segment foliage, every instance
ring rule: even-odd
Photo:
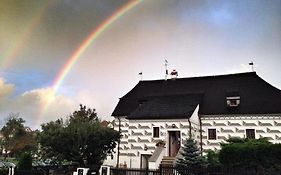
[[[177,159],[176,164],[176,168],[180,173],[181,174],[194,175],[202,173],[199,171],[202,170],[205,165],[206,165],[204,160],[202,156],[200,156],[200,153],[195,140],[193,139],[186,139],[186,141],[183,148],[182,147],[181,157]]]
[[[219,159],[222,164],[224,168],[231,170],[239,170],[237,171],[246,170],[251,171],[256,173],[263,174],[278,172],[281,172],[281,144],[273,144],[269,142],[265,138],[261,139],[240,139],[230,140],[229,144],[222,144],[222,148],[219,155]]]
[[[29,131],[28,131],[26,126],[24,126],[25,121],[17,115],[13,114],[11,114],[6,123],[3,127],[2,126],[1,132],[3,135],[2,148],[6,151],[5,155],[6,157],[8,152],[13,156],[18,156],[22,153],[27,151],[31,151],[35,150],[37,145],[35,132]]]
[[[32,168],[32,157],[30,153],[24,153],[20,156],[19,161],[17,165],[17,169],[22,170],[31,170]]]
[[[0,175],[7,175],[8,173],[8,169],[6,168],[0,168]]]
[[[219,167],[220,165],[219,156],[219,152],[216,152],[212,150],[207,150],[206,160],[207,160],[208,167]]]
[[[94,109],[86,109],[86,106],[80,105],[79,111],[75,111],[66,121],[59,119],[42,125],[42,132],[40,133],[38,138],[41,145],[41,154],[43,159],[47,160],[51,160],[55,163],[60,163],[63,161],[68,161],[77,162],[82,167],[91,167],[95,165],[100,166],[107,155],[112,154],[113,150],[116,146],[117,142],[120,138],[120,133],[112,129],[113,128],[103,127],[101,124]]]

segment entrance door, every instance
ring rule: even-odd
[[[141,166],[139,166],[143,169],[147,169],[148,167],[148,161],[151,156],[152,155],[146,154],[141,154]]]
[[[168,131],[169,135],[169,156],[174,157],[176,156],[180,148],[181,144],[180,131]]]

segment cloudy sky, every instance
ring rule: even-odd
[[[39,128],[42,123],[65,117],[78,108],[80,103],[96,110],[101,119],[110,119],[111,114],[120,97],[121,97],[137,84],[140,79],[138,73],[143,72],[143,80],[161,79],[165,77],[164,59],[168,60],[168,70],[176,69],[179,73],[179,77],[188,77],[235,73],[252,71],[248,64],[252,60],[254,64],[254,68],[258,75],[281,90],[281,0],[152,0],[145,0],[141,1],[121,15],[99,34],[97,38],[87,47],[68,72],[58,88],[54,93],[53,86],[57,77],[71,56],[92,33],[97,30],[99,26],[131,1],[125,0],[0,0],[0,120],[2,125],[11,113],[17,114],[26,120],[28,126]]]

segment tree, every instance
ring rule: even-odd
[[[179,174],[193,175],[200,174],[203,169],[204,166],[205,168],[205,162],[203,157],[201,156],[195,140],[190,138],[191,139],[186,139],[186,141],[183,148],[182,147],[181,157],[177,159],[176,164],[176,169],[181,173]]]
[[[30,131],[26,131],[28,127],[24,126],[25,121],[22,118],[18,117],[18,114],[10,114],[10,116],[7,121],[5,125],[2,127],[1,132],[3,136],[2,146],[5,151],[5,159],[8,153],[13,156],[18,156],[24,152],[29,152],[36,149],[36,144],[37,146],[36,140],[34,132]]]
[[[97,169],[103,162],[107,155],[112,154],[113,150],[116,146],[117,142],[120,138],[120,133],[110,128],[102,126],[96,114],[94,109],[87,109],[86,106],[80,105],[80,109],[74,112],[70,115],[68,119],[64,121],[61,119],[47,123],[42,125],[42,131],[39,135],[39,142],[41,145],[41,152],[44,159],[52,160],[56,163],[60,163],[63,161],[69,161],[76,162],[82,167],[90,167],[93,169]]]

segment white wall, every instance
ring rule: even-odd
[[[156,143],[161,140],[166,141],[166,155],[168,155],[167,142],[168,144],[168,131],[181,131],[181,144],[188,137],[189,129],[189,124],[187,119],[161,120],[128,120],[123,117],[121,119],[121,129],[123,137],[121,138],[120,149],[120,156],[119,163],[123,164],[126,163],[127,167],[136,168],[140,168],[141,154],[150,154],[152,155],[156,147]],[[216,150],[220,149],[220,143],[225,142],[225,140],[231,137],[235,137],[246,138],[246,129],[255,129],[255,138],[267,137],[272,143],[281,143],[281,115],[210,115],[206,116],[201,116],[202,120],[202,137],[203,150],[207,150],[209,149]],[[192,126],[192,135],[199,143],[200,139],[198,113],[198,105],[190,119]],[[112,160],[110,156],[103,164],[116,166],[117,158],[117,149],[115,149],[115,153]],[[208,129],[216,129],[216,139],[212,140],[208,139]],[[160,127],[160,138],[152,138],[153,131],[153,127]],[[114,129],[119,130],[119,123],[116,118]],[[175,127],[171,127],[174,123]]]
[[[123,117],[121,119],[121,125],[122,136],[120,144],[120,154],[119,163],[125,164],[123,163],[126,162],[128,168],[140,168],[141,154],[150,154],[152,155],[156,147],[156,143],[161,140],[165,141],[167,146],[168,140],[168,131],[181,131],[181,143],[188,137],[189,129],[189,124],[187,119],[178,119],[170,120],[172,119],[164,120],[165,119],[157,120],[128,120]],[[198,117],[197,112],[198,114],[198,110],[196,107],[197,111],[192,115],[192,129],[195,137],[199,137],[199,129]],[[116,166],[117,158],[117,149],[115,149],[116,153],[114,154],[114,158],[112,161],[110,157],[104,162],[105,165],[109,165]],[[160,127],[160,134],[159,138],[153,138],[153,127]],[[119,122],[116,118],[114,128],[116,130],[120,129],[119,128]],[[168,155],[168,151],[166,148],[166,155]]]
[[[255,137],[256,139],[264,137],[268,138],[272,143],[281,143],[281,115],[235,115],[237,116],[231,115],[227,116],[223,115],[216,115],[212,116],[202,116],[202,120],[203,140],[202,139],[203,145],[203,150],[211,149],[213,150],[220,149],[220,143],[231,137],[235,137],[246,138],[246,129],[255,129]],[[216,133],[217,137],[216,140],[212,140],[208,139],[208,129],[216,129]]]

